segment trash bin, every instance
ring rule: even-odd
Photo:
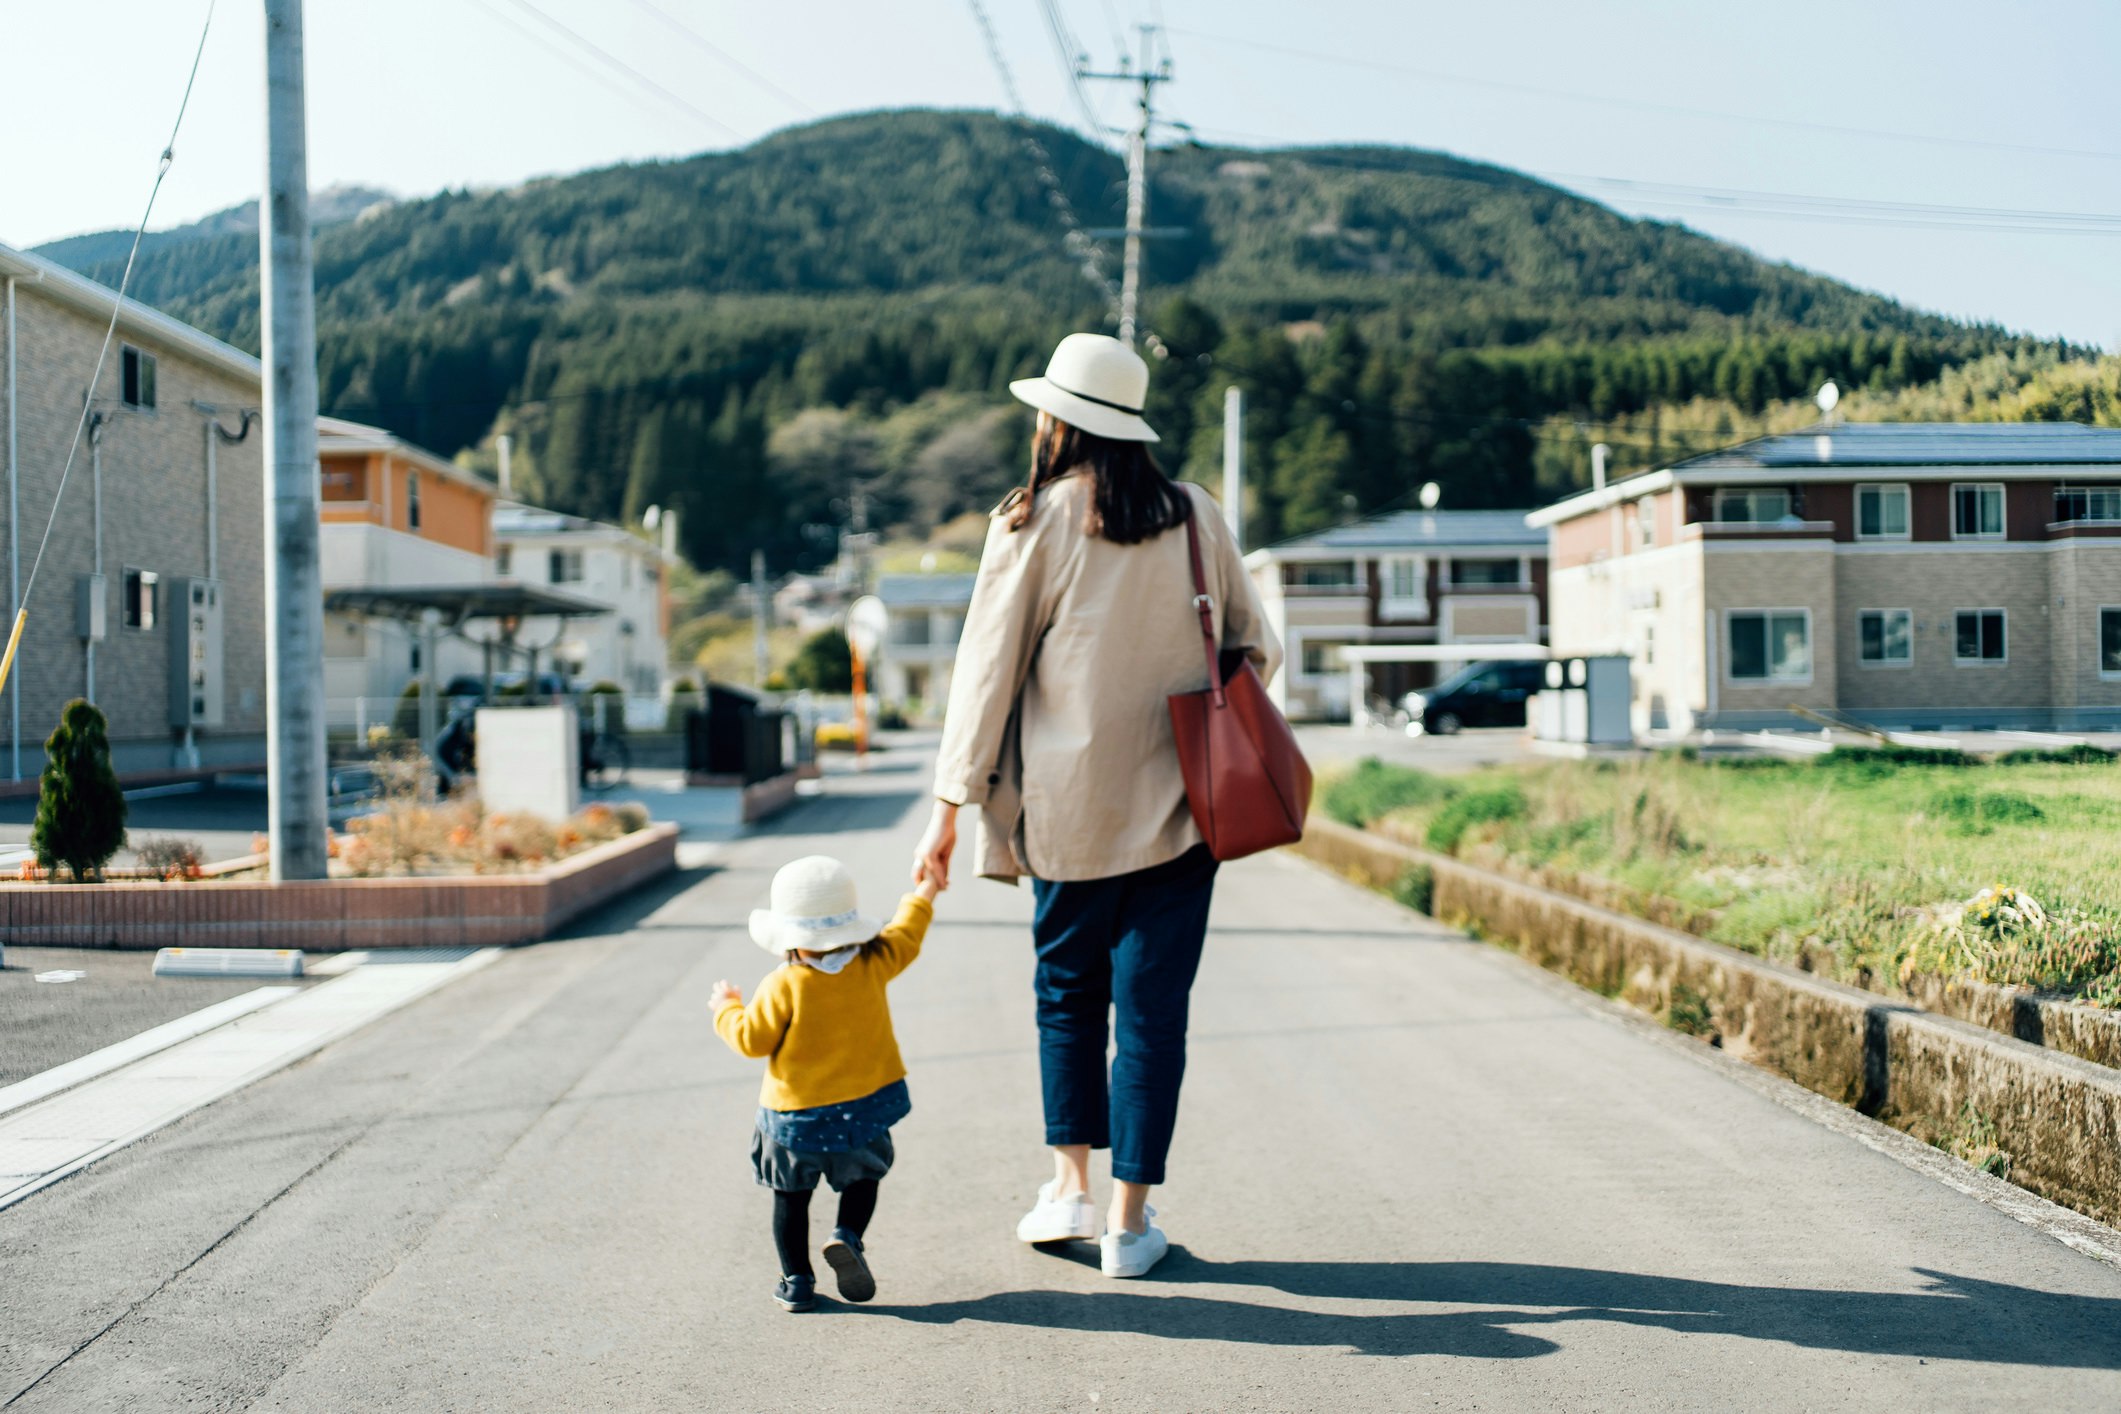
[[[747,786],[780,776],[785,772],[783,712],[768,705],[760,695],[740,688],[710,683],[704,708],[688,713],[686,737],[686,767],[689,778],[718,778]]]

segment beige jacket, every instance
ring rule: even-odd
[[[1013,882],[1024,873],[1056,882],[1105,878],[1168,862],[1201,841],[1187,802],[1166,702],[1167,695],[1208,687],[1183,527],[1130,547],[1086,535],[1081,527],[1090,480],[1072,475],[1040,489],[1029,524],[1015,532],[998,516],[990,528],[955,662],[934,789],[943,802],[981,806],[978,868],[981,875]],[[1186,486],[1199,528],[1204,570],[1222,648],[1247,650],[1264,677],[1272,678],[1282,654],[1218,507],[1200,487]]]

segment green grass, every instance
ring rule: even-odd
[[[1704,936],[1847,981],[1887,991],[1923,973],[2033,987],[2121,1006],[2121,764],[2100,751],[2033,752],[1987,763],[1954,751],[1843,748],[1809,761],[1714,761],[1684,751],[1624,762],[1550,762],[1496,766],[1448,779],[1369,761],[1321,781],[1321,808],[1349,824],[1372,825],[1466,859],[1620,884],[1625,893],[1683,904]],[[1963,907],[1981,890],[2014,888],[2035,899],[2045,915],[2027,924]]]

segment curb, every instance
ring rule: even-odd
[[[1665,1020],[1671,1028],[1702,1036],[1731,1055],[1932,1144],[1980,1142],[2008,1157],[2010,1182],[2107,1224],[2121,1221],[2121,1073],[1746,954],[1444,856],[1313,816],[1294,851],[1371,887],[1390,890],[1411,874],[1428,876],[1431,915],[1464,927],[1585,988]]]

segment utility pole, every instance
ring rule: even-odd
[[[327,872],[327,813],[320,556],[320,493],[316,440],[317,394],[312,246],[308,204],[302,0],[265,0],[267,143],[261,262],[265,388],[265,459],[270,480],[266,509],[268,801],[271,877],[276,880],[323,879]]]
[[[756,685],[763,691],[770,673],[770,661],[768,627],[768,597],[764,551],[754,549],[751,561],[754,614],[754,660]]]
[[[1233,539],[1242,554],[1243,546],[1243,427],[1244,401],[1241,387],[1233,384],[1226,389],[1224,403],[1224,476],[1222,509]]]
[[[1119,338],[1132,347],[1137,333],[1142,239],[1180,234],[1176,231],[1147,229],[1146,222],[1148,144],[1153,118],[1154,87],[1173,78],[1168,57],[1153,69],[1150,62],[1150,37],[1155,31],[1153,26],[1140,26],[1142,58],[1138,70],[1123,54],[1119,71],[1099,73],[1082,67],[1076,72],[1079,79],[1130,83],[1138,87],[1136,124],[1129,133],[1127,151],[1128,185]],[[1093,230],[1092,235],[1109,234]]]

